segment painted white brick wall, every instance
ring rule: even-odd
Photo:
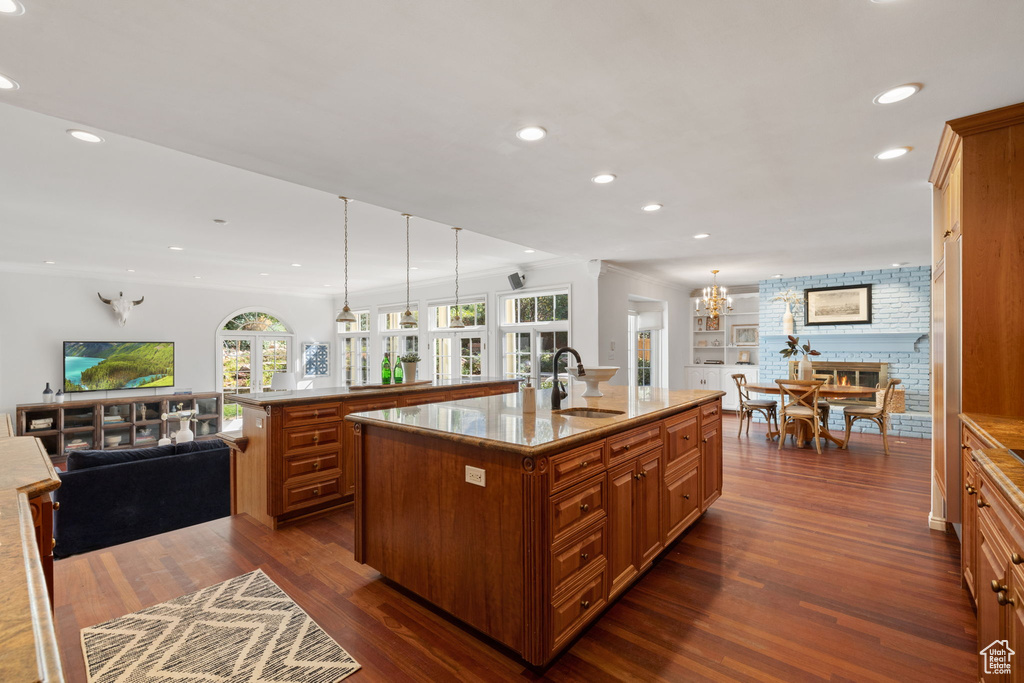
[[[809,288],[872,284],[872,323],[868,325],[838,325],[803,327],[803,310],[795,314],[794,335],[800,337],[802,343],[810,339],[813,349],[815,336],[828,335],[861,334],[875,332],[912,332],[920,334],[912,352],[890,352],[838,351],[824,352],[814,360],[885,362],[889,364],[889,376],[901,379],[906,393],[907,413],[892,415],[890,434],[929,438],[931,433],[930,404],[930,291],[931,273],[929,267],[913,267],[760,281],[760,377],[768,379],[788,376],[788,361],[779,354],[779,348],[770,347],[765,336],[781,334],[785,303],[771,300],[777,295],[790,289],[801,292]],[[842,409],[832,410],[829,427],[834,431],[844,429]],[[878,433],[877,428],[867,421],[858,421],[854,430]]]

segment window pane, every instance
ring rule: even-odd
[[[369,331],[369,311],[364,310],[362,311],[353,311],[358,321],[354,323],[337,323],[337,331],[340,333],[362,331]]]
[[[476,324],[482,326],[486,324],[486,303],[479,303],[475,305],[476,309]]]
[[[401,327],[400,320],[405,311],[388,313],[383,315],[383,330],[413,330],[418,329],[418,309],[414,308],[411,311],[414,318],[417,322],[416,326],[408,328]]]
[[[527,332],[521,333],[508,333],[504,335],[504,374],[506,378],[526,379],[530,377],[531,371],[531,334]]]
[[[284,339],[264,339],[261,344],[262,348],[261,389],[269,389],[274,372],[288,372],[288,352],[287,347],[288,341]]]
[[[434,374],[436,379],[446,379],[451,377],[451,344],[452,340],[449,338],[439,338],[434,340]]]
[[[222,387],[223,393],[248,393],[251,389],[250,383],[251,369],[251,354],[250,341],[246,339],[223,339],[222,344],[223,374]]]
[[[648,330],[639,332],[637,340],[637,382],[638,386],[651,386],[651,332]]]
[[[549,321],[553,320],[554,308],[554,296],[537,297],[537,321]]]
[[[267,313],[261,312],[246,312],[238,315],[227,322],[222,329],[229,330],[288,332],[287,327],[277,318]]]
[[[519,299],[519,318],[518,322],[524,323],[535,322],[535,299],[531,297]]]
[[[555,296],[555,306],[554,319],[560,321],[565,321],[569,319],[569,299],[568,294],[559,294]]]

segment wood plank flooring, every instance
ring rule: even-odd
[[[787,681],[976,680],[975,616],[959,581],[959,553],[956,536],[928,530],[929,441],[894,438],[890,457],[883,456],[880,438],[856,433],[849,451],[785,448],[780,452],[753,426],[750,437],[736,438],[737,420],[728,417],[724,427],[724,495],[674,547],[546,672],[535,671],[379,578],[377,573],[352,561],[353,514],[347,510],[274,533],[243,517],[228,518],[56,562],[55,617],[67,680],[86,681],[78,629],[150,606],[260,567],[364,666],[351,680],[485,681],[547,678],[552,681],[697,680]]]

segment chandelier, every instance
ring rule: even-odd
[[[402,328],[412,328],[417,326],[417,322],[416,318],[411,311],[410,302],[410,272],[411,268],[410,253],[410,244],[409,223],[411,216],[410,214],[402,214],[406,220],[406,310],[402,315],[399,323]]]
[[[342,196],[338,198],[344,201],[344,307],[337,317],[335,322],[342,323],[357,323],[357,318],[349,307],[348,294],[348,208],[349,198]]]
[[[728,297],[726,288],[718,285],[717,280],[717,274],[720,270],[712,270],[713,278],[711,285],[703,289],[703,297],[695,303],[695,312],[700,315],[702,305],[705,314],[712,318],[717,318],[719,314],[732,310],[731,301],[731,297]]]

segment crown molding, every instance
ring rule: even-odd
[[[639,272],[614,263],[606,261],[602,261],[601,270],[601,275],[608,273],[614,273],[646,282],[652,284],[669,288],[675,290],[684,292],[688,291],[687,285],[681,283],[664,280],[654,277],[648,274]]]

